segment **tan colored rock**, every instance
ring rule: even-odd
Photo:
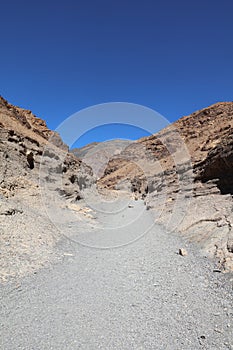
[[[179,255],[183,256],[187,256],[188,254],[186,250],[187,249],[181,248],[179,250]]]
[[[5,281],[12,277],[19,278],[29,273],[33,273],[40,268],[58,259],[56,245],[61,236],[46,211],[51,208],[52,212],[63,211],[62,204],[81,199],[81,189],[89,186],[93,183],[92,170],[73,154],[68,153],[68,147],[64,144],[59,135],[48,129],[45,122],[28,111],[10,104],[0,96],[0,222],[1,231],[0,238],[0,247],[2,247],[0,257],[0,282]],[[78,211],[77,216],[85,220],[89,218]],[[64,205],[67,211],[72,209]],[[41,181],[46,185],[41,186]]]
[[[111,189],[117,189],[117,184],[126,180],[132,184],[131,191],[140,198],[146,198],[147,204],[155,214],[156,220],[171,231],[178,231],[188,240],[197,243],[205,255],[217,258],[220,265],[227,269],[232,269],[233,255],[233,249],[229,239],[230,228],[233,224],[232,210],[233,204],[232,196],[233,192],[233,102],[220,102],[190,115],[183,117],[171,125],[152,136],[143,138],[131,144],[119,155],[110,160],[103,176],[98,182],[99,187],[103,187]]]

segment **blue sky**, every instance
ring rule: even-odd
[[[37,115],[46,120],[49,127],[54,129],[64,120],[75,112],[96,104],[116,101],[140,104],[156,110],[171,122],[185,115],[219,101],[232,101],[233,63],[233,23],[232,19],[233,7],[232,1],[168,1],[70,1],[14,1],[2,2],[0,28],[1,37],[0,46],[1,50],[0,61],[1,67],[0,94],[14,104],[30,109]],[[110,131],[112,136],[121,137],[121,129],[114,130],[112,126],[107,133],[102,133],[104,139]],[[95,132],[86,137],[85,142],[94,142]],[[133,137],[132,130],[128,130],[129,137]],[[96,138],[100,132],[96,130]]]
[[[151,133],[144,129],[129,125],[118,123],[110,123],[107,125],[102,125],[91,129],[87,132],[83,134],[79,137],[77,137],[76,142],[72,143],[66,142],[71,148],[82,147],[93,142],[103,142],[115,139],[136,140],[142,137],[151,135]]]

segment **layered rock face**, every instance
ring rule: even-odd
[[[49,183],[54,183],[55,189],[57,179],[65,185],[56,189],[62,191],[67,195],[76,193],[92,182],[92,169],[68,151],[68,146],[64,144],[62,140],[58,134],[48,129],[45,122],[33,115],[31,111],[25,110],[10,104],[1,97],[0,100],[0,153],[1,161],[0,184],[0,192],[6,196],[14,196],[18,181],[27,181],[32,180],[39,185],[39,180],[43,181],[44,179]]]
[[[233,102],[218,103],[180,119],[155,135],[141,139],[127,147],[119,156],[112,158],[109,162],[104,175],[99,181],[99,187],[121,189],[126,188],[134,194],[136,198],[143,197],[147,206],[153,210],[157,221],[163,224],[170,230],[178,230],[187,238],[199,244],[205,253],[212,257],[216,256],[219,261],[219,267],[226,269],[233,269],[233,249],[232,244],[233,240],[232,227],[233,219],[232,212],[233,204],[232,200],[233,186]]]
[[[68,148],[62,141],[59,135],[48,129],[44,121],[36,117],[29,111],[11,105],[4,99],[0,97],[0,214],[0,257],[1,263],[0,280],[8,279],[9,276],[21,276],[42,266],[55,257],[56,253],[54,247],[60,238],[60,234],[49,217],[48,208],[55,212],[64,205],[68,206],[72,202],[80,199],[84,188],[92,185],[93,181],[92,170],[79,159],[72,154],[68,152]]]

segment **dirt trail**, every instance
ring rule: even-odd
[[[152,226],[153,221],[150,211],[146,211],[143,201],[134,201],[122,198],[112,203],[91,203],[96,215],[92,225],[77,228],[76,222],[66,222],[65,215],[59,226],[64,229],[65,236],[69,236],[72,240],[64,239],[64,257],[63,262],[40,271],[35,275],[23,279],[20,284],[12,283],[1,287],[1,349],[5,350],[26,349],[35,350],[42,349],[71,350],[80,349],[87,350],[102,349],[141,350],[164,349],[175,350],[181,349],[188,350],[207,349],[212,350],[233,349],[231,276],[213,272],[214,264],[199,254],[197,249],[174,234],[167,234],[162,227],[157,225]],[[180,247],[187,249],[188,255],[184,257],[177,254]]]

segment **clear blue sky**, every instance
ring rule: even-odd
[[[1,56],[0,94],[14,104],[30,109],[37,115],[46,120],[49,127],[54,129],[66,118],[79,110],[95,104],[106,102],[119,101],[141,104],[156,110],[171,121],[219,101],[233,101],[233,22],[232,18],[233,4],[232,0],[210,1],[201,0],[189,1],[180,0],[148,1],[104,1],[100,0],[86,1],[71,0],[61,1],[18,1],[14,0],[1,2],[0,40]],[[93,134],[85,142],[93,141]],[[121,136],[117,130],[116,137]]]

